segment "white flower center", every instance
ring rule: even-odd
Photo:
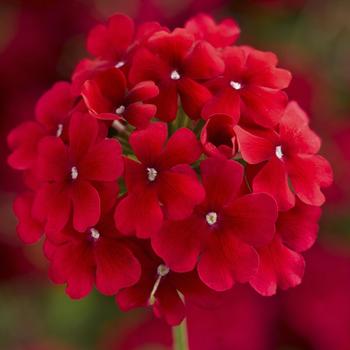
[[[71,178],[74,180],[76,180],[78,176],[78,171],[76,167],[74,165],[71,169]]]
[[[122,105],[120,106],[115,110],[116,114],[120,114],[124,113],[126,108],[124,107],[126,106]]]
[[[147,176],[149,181],[153,182],[156,178],[158,173],[156,169],[152,168],[147,168]]]
[[[90,233],[91,233],[91,237],[95,240],[98,240],[100,238],[100,234],[98,230],[94,228],[91,228]]]
[[[283,155],[282,149],[281,145],[280,145],[276,147],[275,152],[277,158],[282,159]]]
[[[63,124],[58,124],[56,133],[56,137],[60,137],[62,135],[63,129]]]
[[[175,70],[172,71],[170,76],[172,80],[179,80],[181,77],[179,73]]]
[[[242,84],[238,82],[234,81],[230,81],[230,85],[233,89],[238,90],[240,90],[242,88]]]
[[[125,65],[125,61],[120,61],[114,66],[119,69],[120,68],[124,66]]]
[[[217,213],[215,212],[209,212],[206,216],[206,220],[209,225],[214,225],[217,221]]]

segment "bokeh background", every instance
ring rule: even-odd
[[[281,65],[293,71],[294,77],[288,93],[309,112],[312,126],[324,138],[322,152],[331,160],[335,173],[335,184],[327,190],[327,202],[321,224],[319,241],[306,255],[307,264],[304,283],[293,290],[278,293],[275,297],[264,298],[242,285],[224,296],[222,304],[208,310],[190,305],[188,323],[192,350],[350,350],[350,44],[350,0],[81,0],[0,0],[0,260],[0,350],[102,350],[171,349],[171,334],[169,328],[146,311],[137,311],[122,315],[111,299],[93,293],[82,301],[72,301],[65,295],[63,287],[53,286],[47,278],[47,267],[39,246],[22,246],[15,234],[16,221],[11,211],[13,198],[22,188],[20,176],[6,166],[7,149],[6,136],[10,129],[22,121],[33,117],[35,101],[55,80],[68,79],[77,60],[85,55],[84,37],[92,26],[114,12],[125,12],[137,21],[156,20],[171,27],[182,25],[188,17],[198,12],[207,12],[219,19],[232,15],[239,23],[243,32],[238,43],[250,44],[262,50],[270,50],[279,54]]]

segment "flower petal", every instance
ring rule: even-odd
[[[96,242],[95,248],[96,270],[96,287],[102,294],[109,295],[115,295],[122,288],[128,287],[138,282],[141,274],[141,266],[129,249],[123,244],[114,239],[105,239],[103,238]]]
[[[287,248],[282,244],[279,236],[276,236],[273,242],[268,246],[259,250],[260,262],[259,268],[257,273],[250,281],[250,283],[254,289],[262,295],[267,296],[274,295],[278,286],[283,289],[294,287],[300,284],[304,273],[305,262],[301,255]]]
[[[122,150],[119,142],[114,139],[105,139],[100,142],[92,146],[87,154],[84,156],[79,164],[79,176],[90,181],[115,181],[120,177],[123,172]]]
[[[100,199],[99,195],[97,191],[89,182],[80,180],[72,185],[72,194],[71,194],[73,205],[73,224],[74,228],[78,231],[83,232],[89,228],[94,226],[98,221],[100,217],[100,213],[101,209]]]
[[[264,192],[272,196],[276,201],[280,210],[283,211],[287,210],[291,208],[295,205],[295,197],[290,188],[289,189],[288,178],[285,163],[274,156],[267,162],[253,179],[253,188],[254,192]]]
[[[231,160],[227,160],[223,158],[213,157],[202,161],[200,165],[202,180],[206,193],[207,200],[214,206],[221,207],[229,202],[233,198],[236,196],[241,186],[243,179],[243,169],[242,165],[235,161]]]
[[[276,202],[269,195],[262,193],[253,193],[237,198],[225,208],[225,213],[229,215],[230,231],[241,240],[253,246],[260,246],[268,244],[273,239],[275,232],[275,225],[278,212]]]

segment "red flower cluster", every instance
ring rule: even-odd
[[[133,20],[117,13],[104,25],[99,25],[89,34],[87,48],[94,57],[81,60],[73,74],[71,83],[57,83],[38,102],[35,121],[23,123],[7,137],[10,148],[9,164],[15,169],[22,170],[29,190],[17,198],[14,209],[19,220],[18,234],[25,243],[34,243],[45,233],[44,251],[50,263],[50,277],[56,283],[67,283],[67,294],[74,298],[85,297],[94,286],[103,294],[116,296],[116,301],[123,310],[150,304],[157,315],[165,318],[169,324],[178,324],[185,316],[184,300],[199,300],[229,289],[237,282],[248,283],[262,295],[273,295],[278,287],[284,289],[300,284],[304,270],[304,260],[300,253],[311,247],[316,238],[321,206],[325,200],[320,188],[331,184],[332,172],[329,163],[319,155],[320,139],[309,127],[308,118],[296,102],[289,102],[285,91],[292,77],[288,71],[277,67],[277,58],[273,53],[260,51],[246,46],[234,46],[240,31],[235,21],[225,20],[218,24],[207,15],[199,15],[188,21],[184,27],[171,31],[155,23],[146,23],[135,29]]]

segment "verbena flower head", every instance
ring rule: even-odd
[[[44,251],[50,263],[50,276],[54,283],[65,283],[71,298],[83,298],[95,287],[102,294],[114,296],[123,311],[140,306],[152,307],[156,315],[165,318],[170,325],[179,324],[186,315],[185,300],[202,301],[207,296],[229,290],[237,283],[248,283],[261,295],[273,295],[278,287],[285,289],[301,284],[304,268],[302,252],[310,248],[316,239],[321,206],[325,200],[321,190],[332,183],[332,170],[326,159],[319,155],[320,139],[310,128],[307,114],[282,91],[289,85],[291,74],[278,66],[276,55],[246,46],[234,46],[241,30],[231,18],[217,24],[210,16],[201,14],[189,20],[184,27],[170,30],[153,21],[137,27],[130,18],[117,13],[105,24],[93,28],[87,40],[88,51],[93,57],[84,58],[77,66],[70,82],[56,83],[38,102],[35,121],[25,122],[10,133],[8,142],[11,152],[8,161],[12,167],[23,172],[28,189],[15,200],[14,211],[19,220],[18,235],[26,243],[34,243],[44,236]]]

